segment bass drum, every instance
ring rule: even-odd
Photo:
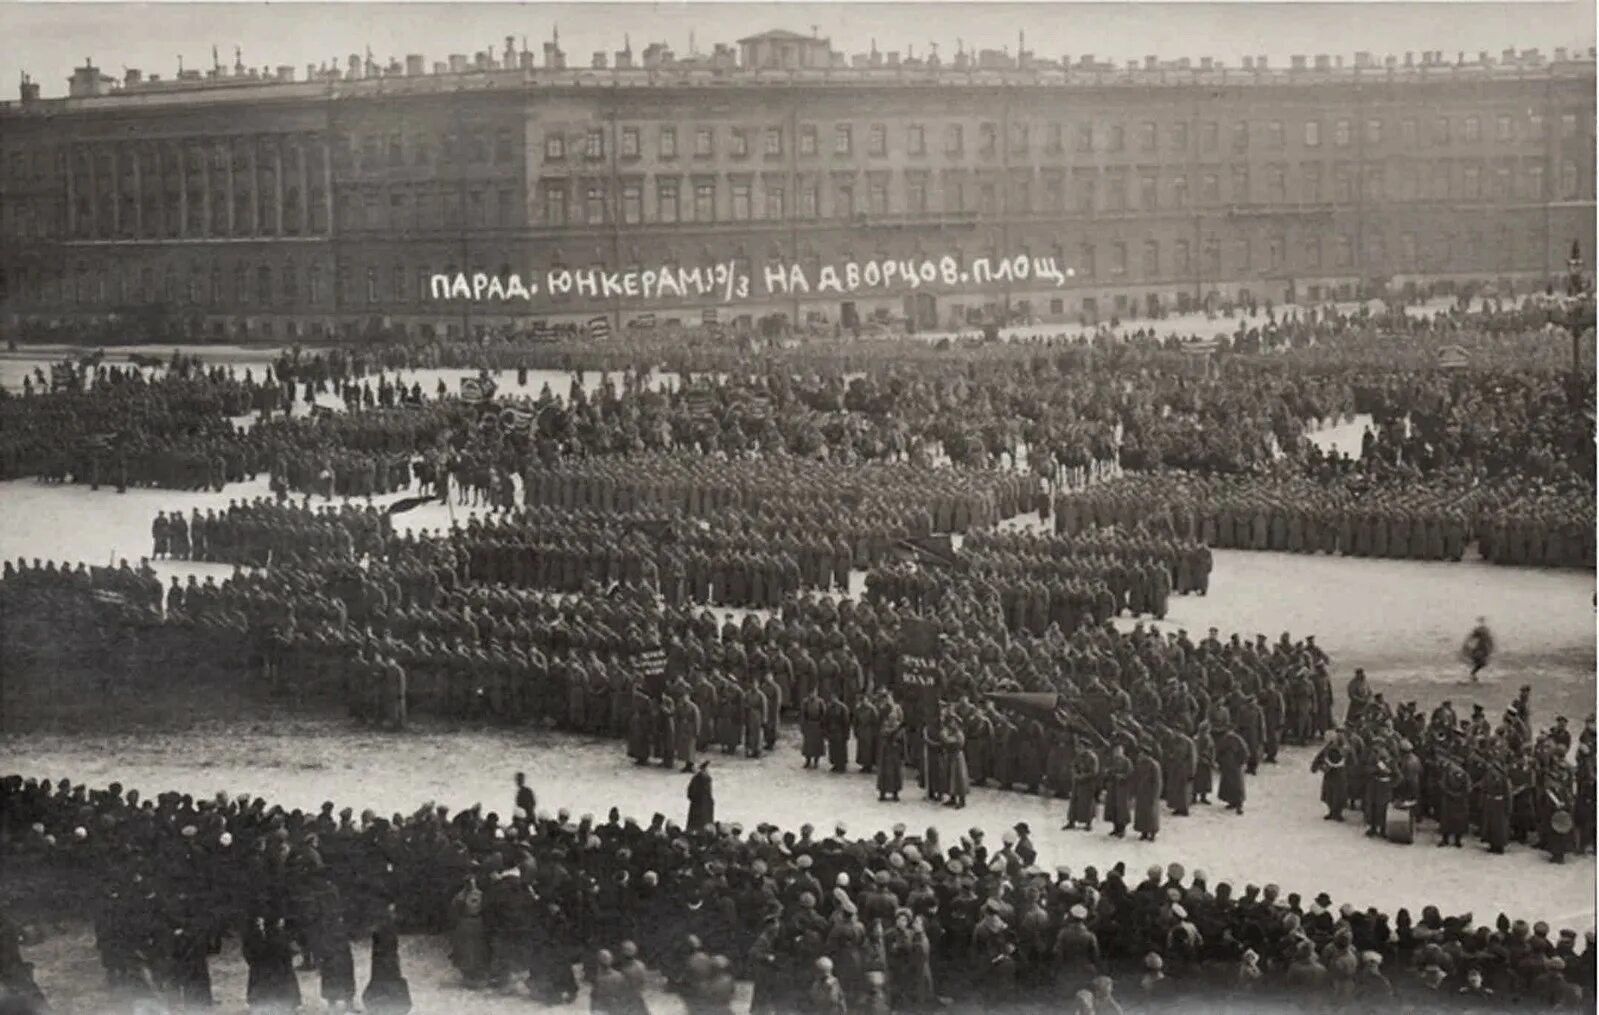
[[[1403,844],[1413,844],[1415,838],[1416,820],[1410,805],[1395,804],[1390,806],[1387,817],[1386,839],[1391,842]]]

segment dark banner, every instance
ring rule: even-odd
[[[632,666],[635,674],[641,681],[645,691],[651,698],[659,698],[665,692],[667,656],[663,648],[657,647],[635,654],[632,659]]]
[[[898,638],[897,693],[906,714],[908,723],[914,731],[937,722],[940,696],[942,689],[942,654],[941,633],[935,621],[913,617],[903,623]]]

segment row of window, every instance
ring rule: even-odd
[[[1561,163],[1552,194],[1542,162],[1522,164],[1436,163],[1431,165],[1367,166],[1363,175],[1354,163],[1273,164],[1258,174],[1239,164],[1225,173],[1138,172],[1127,167],[1034,177],[1011,174],[1008,182],[971,179],[959,173],[879,172],[822,182],[814,178],[664,177],[620,181],[547,179],[539,183],[541,223],[552,226],[843,218],[864,214],[1028,214],[1036,212],[1145,212],[1266,203],[1271,205],[1430,200],[1490,201],[1576,199],[1584,196],[1582,168],[1574,159]],[[171,194],[139,204],[125,194],[119,208],[108,194],[78,197],[70,235],[80,238],[279,235],[276,189],[240,189],[232,201],[190,193],[186,205]],[[338,226],[345,231],[523,227],[527,211],[518,190],[390,188],[385,191],[340,194]],[[0,234],[23,239],[67,235],[62,202],[37,198],[4,203]],[[304,209],[296,186],[283,193],[281,235],[322,234],[328,226],[323,190],[313,190]]]
[[[430,134],[374,133],[341,137],[341,146],[363,170],[380,167],[427,166],[435,163],[508,164],[516,160],[516,136],[510,128],[501,128],[491,132],[486,130],[449,130],[436,137]]]
[[[702,125],[684,129],[694,158],[712,158],[718,154],[719,139],[725,134],[726,153],[733,158],[763,157],[780,159],[785,153],[785,127],[720,127]],[[1429,122],[1409,117],[1398,122],[1399,141],[1407,147],[1448,145],[1456,138],[1465,144],[1484,141],[1484,119],[1476,115],[1459,118],[1438,115]],[[544,135],[544,161],[557,163],[577,154],[592,162],[607,158],[607,128],[590,126],[571,136],[559,130]],[[1147,120],[1132,128],[1135,151],[1188,153],[1192,125],[1182,121],[1163,125]],[[1008,144],[1010,155],[1030,155],[1036,130],[1046,155],[1065,152],[1068,126],[1060,123],[1038,124],[1023,122],[1010,125]],[[1267,150],[1285,149],[1289,127],[1280,119],[1255,124],[1242,120],[1227,125],[1228,148],[1234,153],[1246,153],[1256,131]],[[1085,121],[1075,126],[1073,149],[1079,153],[1128,151],[1128,128],[1122,124],[1098,125]],[[1330,144],[1337,149],[1351,147],[1359,129],[1364,145],[1382,145],[1388,128],[1384,119],[1373,117],[1360,122],[1345,117],[1331,121]],[[856,154],[857,124],[834,123],[827,147],[834,156],[851,157]],[[865,125],[863,150],[868,157],[888,157],[891,129],[882,122]],[[671,160],[680,157],[680,127],[668,124],[654,129],[656,159]],[[929,126],[921,122],[903,126],[903,154],[917,156],[929,154]],[[942,152],[950,157],[967,154],[967,123],[946,123],[942,129]],[[1000,126],[992,121],[976,124],[975,151],[982,158],[999,154]],[[643,158],[643,128],[630,126],[620,128],[617,155],[623,160]],[[1223,123],[1208,120],[1197,126],[1199,152],[1213,153],[1222,151]],[[813,158],[822,152],[822,128],[814,124],[799,125],[798,155]],[[1492,120],[1493,139],[1506,144],[1519,140],[1514,117],[1502,113]],[[1323,147],[1323,119],[1303,120],[1301,140],[1306,148]],[[1538,140],[1545,133],[1542,114],[1529,114],[1522,137]],[[1576,114],[1564,114],[1561,119],[1562,138],[1576,138],[1580,122]]]
[[[870,173],[863,183],[855,178],[832,178],[826,185],[812,178],[730,177],[656,178],[651,191],[644,180],[624,180],[614,187],[604,180],[545,179],[540,184],[542,223],[550,226],[734,221],[796,219],[895,214],[1030,214],[1036,212],[1154,211],[1255,204],[1313,204],[1400,200],[1548,200],[1544,166],[1538,163],[1521,167],[1436,164],[1427,175],[1414,165],[1390,173],[1379,165],[1358,176],[1358,165],[1338,164],[1329,175],[1318,161],[1303,164],[1292,181],[1288,165],[1269,166],[1257,184],[1248,166],[1233,166],[1229,174],[1202,173],[1193,181],[1184,173],[1081,172],[1039,179],[1010,177],[1008,182],[969,179],[953,172],[936,178],[926,173]],[[1556,190],[1561,199],[1575,200],[1582,194],[1582,171],[1574,160],[1562,164]]]
[[[1307,119],[1293,125],[1281,119],[1121,124],[1077,123],[1069,133],[1066,123],[1013,122],[1006,140],[1011,155],[1029,155],[1036,137],[1043,153],[1061,154],[1070,146],[1078,153],[1134,151],[1188,153],[1196,138],[1200,153],[1229,150],[1241,154],[1257,143],[1272,151],[1285,148],[1292,132],[1305,147],[1321,147],[1325,142],[1334,147],[1383,144],[1390,134],[1404,147],[1545,139],[1547,127],[1540,112],[1431,117]],[[253,153],[259,165],[275,164],[279,151],[285,170],[318,163],[299,141],[266,136],[186,141],[154,146],[107,145],[11,150],[5,157],[6,174],[12,180],[66,173],[69,149],[73,154],[71,168],[79,177],[130,174],[136,162],[145,176],[178,173],[178,151],[188,172],[199,172],[205,162],[214,170],[246,171]],[[519,143],[516,130],[500,128],[450,130],[439,134],[390,131],[340,135],[337,146],[363,169],[454,162],[508,165],[516,160]],[[999,155],[1001,125],[985,120],[969,138],[966,123],[866,124],[858,136],[867,157],[887,157],[892,134],[904,139],[892,147],[909,155],[927,155],[936,144],[945,155],[964,156],[969,143],[982,158]],[[721,145],[734,158],[785,155],[785,127],[666,126],[653,128],[655,158],[670,160],[684,152],[698,158],[715,157]],[[549,162],[577,155],[593,160],[607,158],[607,128],[587,126],[572,136],[558,130],[545,135],[543,156]],[[797,141],[800,157],[816,157],[824,150],[846,157],[856,154],[857,124],[836,122],[828,135],[818,124],[801,124]],[[645,128],[625,125],[617,135],[618,157],[632,159],[644,157]],[[1559,136],[1567,140],[1582,136],[1585,117],[1571,111],[1559,117]]]
[[[78,196],[70,205],[56,197],[8,201],[0,206],[0,235],[18,238],[132,239],[141,238],[284,236],[325,234],[328,223],[324,191],[311,190],[309,202],[302,202],[298,187],[285,188],[280,209],[275,189],[252,194],[247,188],[236,191],[230,204],[224,192],[205,197],[192,192],[185,203],[176,194],[148,197],[141,203],[132,194],[124,194],[119,202],[108,194]]]
[[[1224,240],[1211,235],[1196,245],[1182,238],[1165,245],[1151,238],[1135,245],[1120,241],[1055,248],[1057,262],[1072,267],[1075,280],[1159,281],[1240,277],[1256,272],[1315,272],[1381,267],[1401,272],[1542,266],[1544,241],[1539,229],[1504,226],[1489,233],[1474,229],[1425,235],[1408,231],[1391,236],[1378,229],[1366,230],[1362,252],[1354,235],[1310,236],[1292,244],[1286,236]],[[84,264],[67,274],[30,269],[16,275],[22,297],[34,302],[109,306],[157,301],[202,306],[332,305],[331,283],[320,265],[302,269],[289,262],[279,268],[262,265],[180,271],[171,267],[159,276],[148,266],[136,272],[92,271]],[[394,265],[388,268],[371,267],[344,277],[343,307],[429,300],[434,267]],[[453,277],[457,266],[448,264],[436,269]],[[499,276],[511,275],[511,265],[500,265]],[[812,277],[821,263],[813,257]]]
[[[864,181],[834,178],[825,186],[815,179],[656,178],[652,189],[642,180],[624,180],[616,187],[603,180],[546,179],[540,183],[541,223],[552,226],[843,218],[864,214],[1028,214],[1036,212],[1149,212],[1229,205],[1354,203],[1359,196],[1369,201],[1578,199],[1584,193],[1580,165],[1570,160],[1562,163],[1551,195],[1543,165],[1434,164],[1427,173],[1417,166],[1368,166],[1362,177],[1353,164],[1303,163],[1292,178],[1289,165],[1270,165],[1258,177],[1246,166],[1232,166],[1229,173],[1137,173],[1122,169],[1057,176],[1010,178],[1009,184],[948,174],[937,179],[919,172],[869,174]],[[126,194],[119,209],[106,194],[97,202],[79,197],[70,235],[80,238],[279,235],[276,191],[258,192],[236,191],[232,205],[214,195],[208,204],[192,194],[186,206],[174,200],[147,201],[142,209]],[[341,194],[338,225],[343,231],[523,227],[527,212],[518,190],[389,189],[384,193]],[[0,234],[24,239],[65,235],[59,200],[8,201],[0,218]],[[302,209],[298,188],[284,190],[281,235],[322,234],[327,226],[323,191],[312,191],[309,207]],[[180,228],[186,210],[187,230]]]

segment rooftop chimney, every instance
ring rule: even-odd
[[[1369,51],[1359,51],[1354,55],[1355,67],[1360,68],[1367,68],[1373,65],[1372,57]]]
[[[124,86],[129,88],[137,86],[142,82],[142,72],[136,68],[129,68],[125,70]]]
[[[1208,71],[1213,69],[1214,61],[1212,57],[1200,57],[1200,69],[1203,71]]]
[[[420,54],[408,54],[405,59],[405,74],[408,76],[420,76],[424,75],[426,66],[424,56]]]
[[[1322,54],[1315,55],[1315,69],[1320,70],[1326,70],[1330,68],[1331,64],[1329,56]]]
[[[1306,69],[1307,63],[1307,58],[1303,55],[1293,55],[1291,58],[1291,70],[1302,70]]]
[[[595,51],[592,56],[591,64],[591,68],[598,70],[606,69],[608,64],[607,54],[603,51]]]
[[[295,68],[291,65],[279,65],[276,69],[278,81],[286,83],[294,82],[295,77]]]
[[[1269,61],[1267,56],[1263,55],[1257,55],[1255,62],[1257,69],[1264,70],[1269,67]]]
[[[1144,67],[1148,70],[1156,70],[1158,67],[1158,57],[1151,55],[1146,55],[1144,59]]]
[[[449,71],[456,74],[465,73],[468,68],[467,57],[463,54],[450,54],[448,57],[448,63]]]
[[[69,96],[74,97],[92,96],[102,94],[110,79],[102,74],[91,60],[86,60],[85,66],[75,69],[69,81]]]
[[[1254,70],[1254,57],[1246,55],[1242,57],[1242,67],[1246,70]]]

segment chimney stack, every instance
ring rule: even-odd
[[[407,54],[405,61],[405,72],[407,76],[421,76],[425,74],[426,65],[424,56],[420,54]]]
[[[1291,58],[1291,70],[1302,70],[1306,69],[1307,63],[1307,58],[1303,55],[1293,55]]]
[[[467,57],[463,54],[450,54],[448,57],[448,65],[450,73],[460,74],[466,72],[468,68]]]
[[[284,83],[293,83],[295,76],[295,68],[291,65],[279,65],[276,70],[277,72],[277,81]]]
[[[125,71],[124,87],[134,87],[142,83],[142,72],[136,68],[130,68]]]

